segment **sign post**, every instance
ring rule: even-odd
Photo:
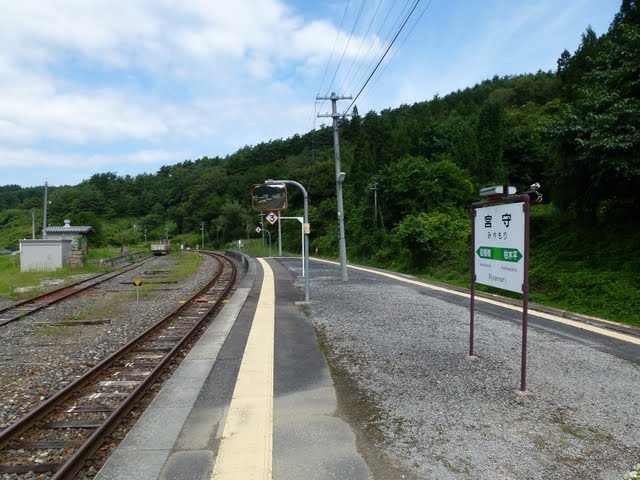
[[[305,301],[308,302],[310,298],[309,287],[309,237],[310,233],[308,209],[308,195],[306,189],[298,182],[291,180],[274,180],[270,179],[265,181],[265,185],[276,185],[281,184],[288,185],[292,185],[299,188],[303,195],[304,223],[303,227],[305,232],[303,246],[304,250],[303,261],[306,267],[305,270],[306,275],[304,276],[305,282]]]
[[[305,269],[305,252],[304,248],[305,244],[305,225],[303,217],[280,217],[281,221],[282,220],[294,219],[299,221],[301,225],[301,245],[302,250],[301,254],[302,262],[302,277],[305,277],[306,274]]]
[[[138,279],[134,279],[133,283],[136,288],[136,303],[138,306],[139,302],[139,287],[141,286],[142,282],[142,280]]]
[[[469,356],[474,358],[474,321],[475,283],[486,285],[523,294],[521,374],[520,391],[526,392],[526,367],[528,308],[529,221],[530,201],[529,194],[508,196],[484,202],[471,204],[472,232],[470,316],[470,331]]]

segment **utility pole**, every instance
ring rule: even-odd
[[[32,217],[32,239],[35,239],[35,208],[33,208],[30,210]]]
[[[337,213],[339,225],[339,249],[342,281],[348,281],[347,266],[346,247],[344,223],[344,213],[342,189],[342,183],[344,182],[345,176],[341,169],[339,142],[338,120],[341,115],[337,111],[337,101],[352,99],[352,96],[339,96],[332,92],[330,97],[326,97],[316,96],[316,100],[331,100],[332,104],[332,114],[318,114],[318,118],[327,117],[331,117],[333,121],[334,152],[335,160],[336,191],[337,193]]]
[[[202,245],[202,249],[204,249],[204,230],[205,222],[201,222],[200,224],[201,228]]]
[[[47,226],[47,217],[48,195],[48,184],[49,183],[45,182],[44,201],[43,223],[43,239],[47,238],[46,230]]]
[[[370,189],[374,191],[374,227],[378,228],[377,227],[377,193],[379,189],[377,184],[379,183],[375,182],[373,187]]]

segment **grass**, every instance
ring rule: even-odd
[[[177,251],[170,254],[169,258],[173,260],[169,265],[167,275],[162,279],[168,282],[174,282],[178,283],[182,282],[197,272],[202,264],[202,256],[197,254]],[[141,285],[133,289],[128,295],[135,302],[138,294],[140,299],[145,299],[150,297],[156,293],[156,289],[164,285],[143,281]],[[152,270],[167,269],[167,265],[150,265],[147,269]]]
[[[631,222],[625,226],[609,223],[578,224],[574,219],[561,216],[551,205],[537,205],[532,208],[531,220],[529,281],[530,285],[530,301],[552,307],[606,319],[620,323],[640,327],[640,232]],[[469,246],[465,245],[465,250],[456,252],[445,262],[430,262],[425,268],[413,270],[406,268],[406,262],[385,258],[351,259],[362,264],[412,274],[429,280],[470,288],[470,261]],[[477,290],[517,299],[523,298],[520,294],[476,284]]]
[[[81,268],[64,268],[51,272],[20,272],[19,255],[4,255],[0,257],[0,301],[9,300],[16,300],[33,296],[37,293],[41,293],[52,288],[56,288],[60,286],[50,287],[42,286],[43,281],[53,279],[62,279],[64,284],[72,283],[75,279],[71,277],[78,274],[97,273],[105,271],[105,268],[93,265],[86,264]],[[38,287],[22,294],[15,290],[20,287],[32,287]]]
[[[69,336],[73,335],[72,329],[66,326],[58,325],[43,325],[35,327],[37,328],[33,331],[35,336],[56,336],[60,335]]]
[[[531,230],[530,266],[529,270],[530,292],[529,298],[532,302],[640,327],[640,258],[637,253],[640,249],[640,231],[630,226],[605,225],[601,224],[581,225],[561,216],[550,206],[541,205],[532,209]],[[463,253],[458,262],[430,267],[422,276],[428,279],[465,287],[470,287],[470,268],[467,254]],[[518,294],[479,285],[479,290],[514,298],[523,298]]]
[[[81,274],[100,273],[111,269],[109,267],[101,266],[87,262],[80,268],[71,268],[67,267],[50,272],[20,272],[20,255],[1,255],[0,260],[0,301],[13,300],[18,300],[31,297],[37,294],[75,282],[73,276]],[[92,260],[117,257],[121,255],[120,247],[110,246],[109,247],[91,248],[86,258]],[[141,245],[129,246],[129,253],[142,252],[148,252],[148,247]],[[45,280],[62,279],[63,283],[48,287],[42,284]],[[21,287],[37,287],[25,292],[15,291]]]
[[[167,275],[167,280],[181,282],[197,272],[201,265],[203,260],[201,255],[187,252],[175,252],[170,255],[177,262],[172,267]]]

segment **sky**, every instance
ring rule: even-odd
[[[104,171],[128,176],[156,172],[161,166],[204,157],[224,157],[245,146],[305,133],[331,121],[316,115],[330,112],[330,102],[316,101],[316,96],[361,94],[355,101],[360,114],[428,100],[478,83],[490,77],[554,70],[562,50],[575,51],[588,25],[599,35],[605,33],[620,5],[620,0],[482,0],[304,0],[129,0],[125,3],[102,0],[0,0],[0,185],[73,185]],[[343,113],[352,101],[338,101],[338,110]],[[380,66],[362,89],[378,62]],[[396,41],[382,58],[397,33]]]

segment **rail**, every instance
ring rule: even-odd
[[[0,473],[52,473],[51,479],[70,479],[82,469],[84,463],[100,446],[104,440],[143,396],[182,348],[195,334],[203,323],[222,303],[233,287],[236,277],[236,268],[233,262],[220,255],[209,252],[201,252],[219,259],[219,268],[211,282],[181,306],[67,386],[0,433]],[[38,464],[29,459],[38,458],[40,453],[53,460]]]

